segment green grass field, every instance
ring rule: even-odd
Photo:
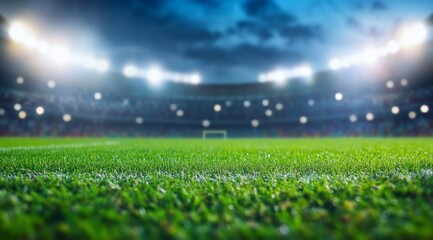
[[[352,238],[433,239],[433,139],[338,139],[238,140],[90,139],[54,139],[2,138],[0,144],[0,238],[5,239],[126,239],[149,238],[201,239],[216,238],[226,239],[241,238],[308,238],[343,239]]]

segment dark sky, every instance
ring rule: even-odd
[[[145,67],[152,64],[157,64],[168,70],[182,72],[198,71],[202,73],[204,82],[223,83],[256,82],[259,73],[278,67],[289,67],[301,64],[310,64],[317,69],[327,65],[328,60],[334,56],[344,55],[375,44],[386,43],[399,25],[407,21],[419,21],[424,20],[433,13],[433,3],[429,0],[252,0],[73,0],[0,0],[0,14],[6,16],[9,20],[20,19],[32,23],[37,32],[51,40],[60,40],[66,42],[71,48],[106,55],[119,70],[126,62]]]

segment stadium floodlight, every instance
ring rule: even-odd
[[[339,92],[338,91],[335,95],[335,100],[340,101],[343,99],[343,94]]]
[[[305,116],[301,116],[299,120],[301,124],[306,124],[308,122],[308,118]]]
[[[200,83],[201,81],[201,75],[198,73],[193,73],[190,77],[190,83],[195,85]]]
[[[268,109],[265,111],[265,114],[267,117],[271,117],[273,114],[272,110]]]
[[[267,99],[263,99],[262,101],[262,105],[265,107],[269,106],[269,100]]]
[[[19,111],[23,108],[22,107],[21,104],[17,103],[15,104],[14,105],[14,110]]]
[[[277,103],[275,106],[275,107],[277,111],[281,111],[284,107],[282,103]]]
[[[150,67],[146,72],[146,78],[152,86],[153,85],[159,85],[164,79],[164,73],[160,68],[156,67]]]
[[[308,100],[308,105],[310,106],[314,106],[315,102],[313,99],[309,99],[311,100]]]
[[[251,106],[251,102],[249,100],[245,100],[243,103],[244,107],[247,108]]]
[[[123,72],[124,76],[131,78],[136,76],[138,72],[137,68],[133,65],[127,65],[123,68]]]
[[[357,121],[357,116],[353,114],[349,116],[349,121],[353,123]]]
[[[400,112],[400,108],[397,106],[393,106],[391,109],[392,114],[396,115],[397,114]]]
[[[28,31],[28,30],[25,25],[18,21],[16,21],[11,24],[11,25],[8,32],[11,39],[16,42],[23,43],[25,42],[30,34]]]
[[[35,111],[37,115],[41,115],[44,114],[44,108],[42,106],[38,106],[35,110]]]
[[[311,77],[313,74],[313,69],[309,66],[302,66],[298,68],[297,68],[296,72],[298,73],[300,77]]]
[[[30,49],[34,49],[37,48],[39,42],[37,38],[29,34],[26,38],[23,43],[24,43],[24,45]]]
[[[16,80],[17,84],[21,85],[24,84],[24,78],[20,76],[20,78],[19,76]]]
[[[423,113],[428,113],[429,111],[429,107],[427,105],[423,105],[420,107],[420,111]]]
[[[373,121],[374,119],[374,114],[372,113],[367,113],[366,116],[366,120],[369,121]]]
[[[51,58],[54,63],[61,65],[63,65],[69,62],[70,56],[70,52],[65,46],[59,45],[54,45],[51,50]]]
[[[184,111],[180,109],[178,111],[177,109],[176,115],[179,117],[183,117],[184,115]]]
[[[252,127],[257,128],[258,127],[260,123],[257,119],[253,119],[251,122]]]
[[[206,119],[202,121],[202,126],[206,128],[208,128],[210,125],[210,121]]]
[[[50,53],[51,49],[51,45],[48,41],[42,40],[38,42],[37,51],[41,53],[41,54],[45,54],[45,55]]]
[[[95,92],[97,93],[94,93],[94,99],[97,100],[101,100],[102,96],[103,95],[99,92]]]
[[[408,117],[411,119],[415,119],[417,115],[415,111],[411,111],[410,113],[409,111]]]
[[[73,117],[69,114],[64,114],[63,117],[62,116],[64,122],[70,122],[72,118]]]
[[[272,77],[273,75],[273,80],[278,83],[281,84],[283,84],[288,77],[288,75],[285,71],[281,70],[277,70],[273,72]]]
[[[170,110],[172,111],[176,111],[177,109],[177,105],[175,104],[170,104]]]
[[[373,48],[369,48],[369,49],[364,50],[363,57],[364,63],[368,64],[372,64],[376,62],[377,62],[379,55],[379,51]]]
[[[394,87],[394,82],[390,80],[391,81],[387,81],[386,86],[386,87],[390,89]]]
[[[402,29],[399,35],[399,41],[402,46],[407,47],[413,46],[416,45],[423,43],[427,39],[428,35],[428,30],[424,23],[416,23],[414,24],[408,25],[402,28]]]
[[[21,111],[18,113],[18,117],[21,119],[25,119],[27,117],[27,113],[25,111]]]
[[[100,72],[105,72],[109,70],[109,65],[110,67],[108,60],[104,59],[99,59],[98,61],[97,59],[96,66],[96,70]]]
[[[334,70],[338,70],[342,67],[341,60],[339,58],[334,58],[329,61],[329,65],[330,69],[336,71]]]
[[[5,114],[6,112],[4,108],[0,108],[0,116],[6,115]]]
[[[47,83],[48,88],[52,88],[51,89],[55,88],[56,84],[55,81],[51,80],[47,82]]]
[[[402,79],[400,82],[401,86],[407,86],[408,84],[408,80],[406,79]]]
[[[143,124],[144,120],[142,117],[137,117],[135,120],[136,124],[140,124],[139,125]]]
[[[389,54],[394,54],[398,52],[399,52],[400,48],[400,47],[399,43],[393,40],[389,42],[388,43],[386,47],[387,50]]]
[[[215,104],[214,107],[214,111],[216,112],[220,112],[222,108],[220,104]]]

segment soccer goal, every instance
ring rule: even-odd
[[[202,138],[205,139],[219,139],[219,138],[223,139],[227,139],[227,131],[225,130],[204,130],[202,134]]]

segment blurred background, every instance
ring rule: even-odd
[[[205,134],[216,137],[359,136],[429,136],[433,134],[433,12],[430,1],[382,1],[376,0],[343,2],[334,0],[312,0],[299,2],[272,0],[217,1],[213,0],[119,1],[77,1],[25,0],[0,3],[0,136],[90,136],[201,137]]]

